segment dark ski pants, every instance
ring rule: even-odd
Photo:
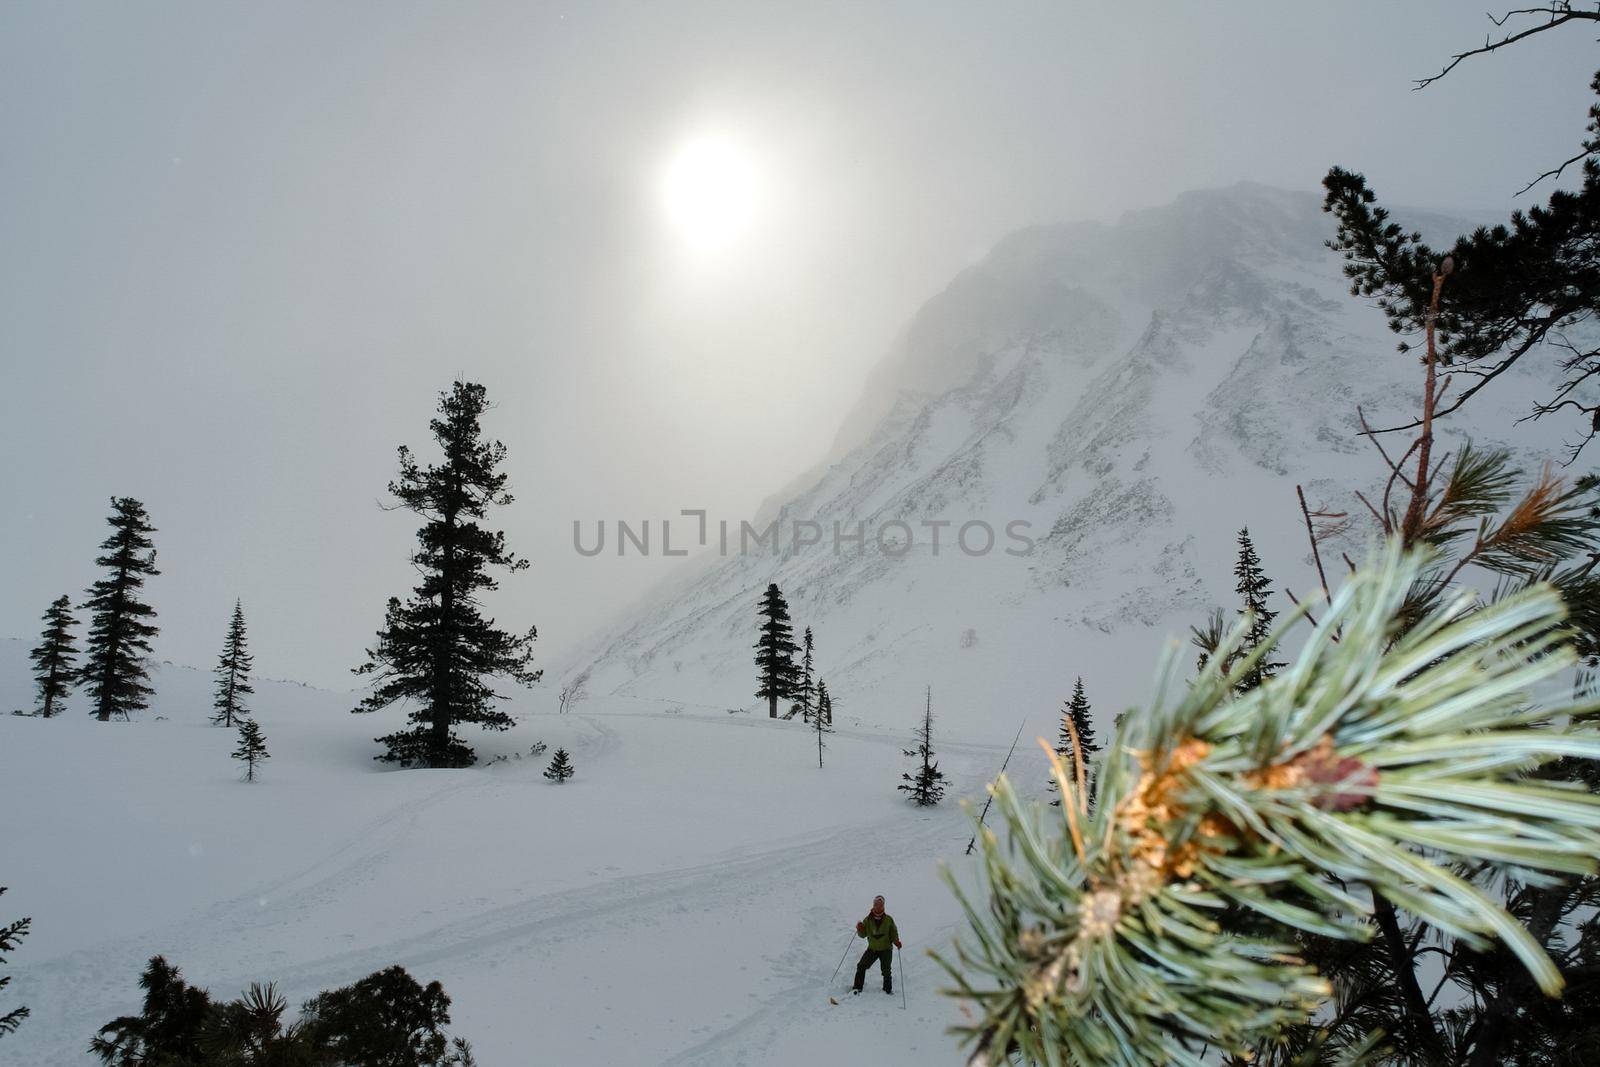
[[[877,950],[868,948],[861,957],[856,968],[853,988],[859,992],[863,987],[866,973],[875,961],[879,963],[883,981],[884,992],[892,992],[892,948]]]

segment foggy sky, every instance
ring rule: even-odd
[[[144,500],[158,530],[156,658],[209,667],[235,597],[244,599],[259,674],[348,689],[389,597],[409,592],[415,516],[379,510],[402,442],[431,458],[426,424],[439,394],[456,376],[485,382],[496,405],[484,427],[507,445],[514,504],[495,517],[532,570],[507,578],[487,610],[514,630],[537,622],[547,663],[667,572],[666,560],[581,559],[571,548],[572,520],[658,518],[691,507],[736,520],[824,454],[872,366],[919,304],[1010,230],[1033,223],[1099,218],[1242,179],[1313,191],[1332,162],[1366,172],[1384,200],[1458,211],[1506,211],[1527,179],[1573,153],[1582,133],[1597,49],[1584,32],[1556,33],[1466,64],[1421,94],[1410,85],[1491,28],[1473,4],[1024,4],[12,3],[0,9],[0,431],[7,461],[0,479],[0,634],[35,640],[44,608],[63,592],[82,599],[113,493]],[[678,145],[710,130],[749,151],[763,200],[747,235],[716,264],[695,263],[659,208],[659,175]]]

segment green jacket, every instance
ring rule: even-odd
[[[879,918],[875,918],[870,914],[858,924],[857,937],[866,937],[869,950],[883,951],[889,949],[898,938],[897,928],[893,919],[886,913]]]

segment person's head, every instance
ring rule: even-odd
[[[874,897],[871,913],[876,916],[884,914],[885,902],[883,895],[879,895]]]

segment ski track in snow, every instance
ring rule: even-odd
[[[948,942],[956,927],[916,903],[901,919],[909,949],[896,968],[912,967],[916,996],[905,1011],[878,992],[875,969],[859,1002],[828,1006],[829,992],[848,1000],[848,984],[863,943],[854,939],[835,983],[827,984],[857,915],[822,903],[831,887],[916,874],[919,896],[950,898],[936,875],[934,859],[960,857],[968,824],[946,806],[924,813],[895,802],[869,817],[723,850],[697,849],[695,863],[598,878],[498,905],[486,894],[433,902],[389,939],[347,946],[358,934],[326,935],[318,931],[354,902],[383,901],[395,852],[425,832],[424,817],[449,806],[505,803],[504,792],[536,784],[542,760],[496,766],[402,800],[317,845],[315,860],[210,904],[183,919],[45,960],[22,960],[17,985],[35,1011],[28,1027],[74,1037],[39,1048],[48,1063],[86,1063],[67,1048],[83,1049],[97,1025],[137,1005],[136,975],[150,955],[163,954],[220,997],[271,977],[292,1001],[401,961],[423,982],[438,976],[455,999],[456,1031],[475,1041],[484,1067],[514,1062],[662,1063],[679,1065],[792,1063],[854,1055],[835,1043],[879,1040],[912,1026],[953,1060],[957,1050],[942,1029],[951,1022],[951,1002],[934,994],[941,973],[918,949]],[[733,987],[744,999],[708,1003],[699,1017],[688,1016],[652,1047],[596,1050],[595,1056],[516,1062],[472,1030],[467,1017],[485,1010],[462,987],[474,976],[512,975],[517,983],[568,973],[593,945],[624,943],[647,953],[657,931],[716,931],[729,924],[776,938],[753,947],[734,942],[708,960],[688,959],[685,981],[718,988],[717,966],[725,954],[737,971],[754,972],[757,988]],[[608,779],[627,769],[621,757],[633,738],[684,734],[737,740],[741,759],[750,744],[810,744],[789,721],[628,711],[532,717],[542,727],[584,731],[569,747],[586,778]],[[940,748],[951,777],[949,800],[980,793],[1008,746],[954,743]],[[829,747],[875,750],[906,745],[907,738],[843,728],[826,736]],[[621,997],[651,997],[622,973],[613,987]],[[576,1042],[577,1019],[543,1019],[535,1029],[571,1027]],[[820,1034],[834,1042],[815,1053],[801,1051]]]

